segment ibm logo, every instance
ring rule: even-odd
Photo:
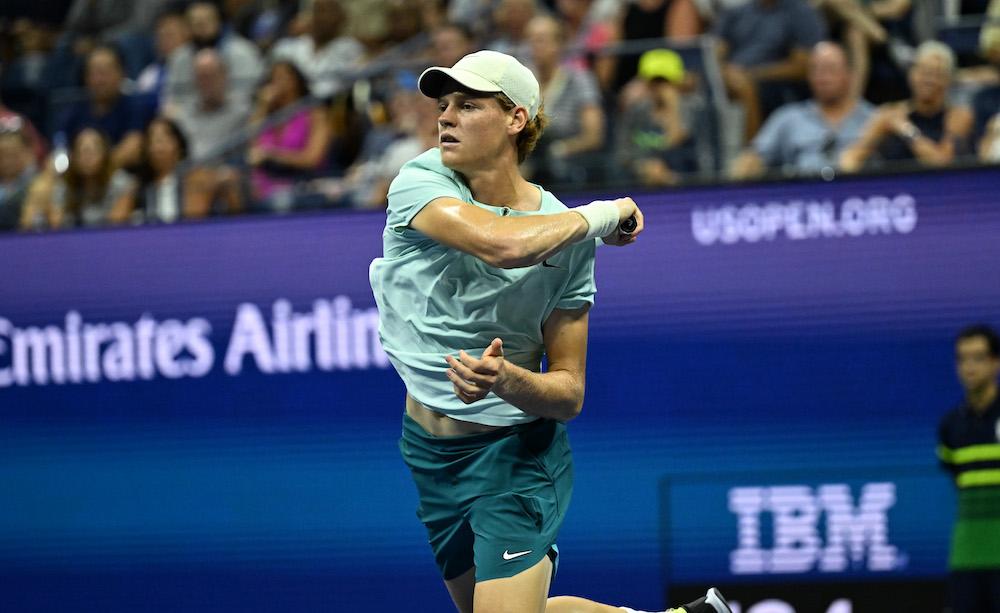
[[[865,564],[867,570],[875,572],[896,570],[905,564],[905,559],[888,540],[888,512],[896,502],[895,483],[868,483],[862,487],[857,507],[847,484],[825,484],[814,488],[802,485],[732,488],[729,493],[729,510],[738,517],[738,548],[730,553],[730,569],[733,574],[785,574],[804,573],[815,570],[826,573],[842,572]],[[773,547],[766,550],[762,545],[762,523],[769,515],[772,521]],[[822,535],[820,528],[825,522],[825,529]]]

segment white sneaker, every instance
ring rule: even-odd
[[[706,595],[690,603],[686,604],[679,608],[668,609],[666,613],[732,613],[731,609],[728,605],[725,599],[717,588],[713,587],[708,589]]]

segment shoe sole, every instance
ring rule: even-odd
[[[709,589],[706,595],[706,603],[711,605],[717,613],[733,613],[719,590],[713,587]]]

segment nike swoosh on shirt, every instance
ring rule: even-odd
[[[528,550],[519,552],[511,553],[507,550],[505,550],[502,555],[503,559],[506,561],[512,560],[523,556],[529,554],[533,550]]]
[[[547,260],[543,260],[542,262],[542,266],[544,267],[559,268],[563,268],[560,266],[554,265],[547,262]]]

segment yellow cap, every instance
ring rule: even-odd
[[[679,83],[683,81],[685,73],[684,65],[680,55],[669,49],[655,49],[644,52],[640,58],[638,68],[638,75],[645,80],[651,80],[657,78],[661,78],[673,83]]]

